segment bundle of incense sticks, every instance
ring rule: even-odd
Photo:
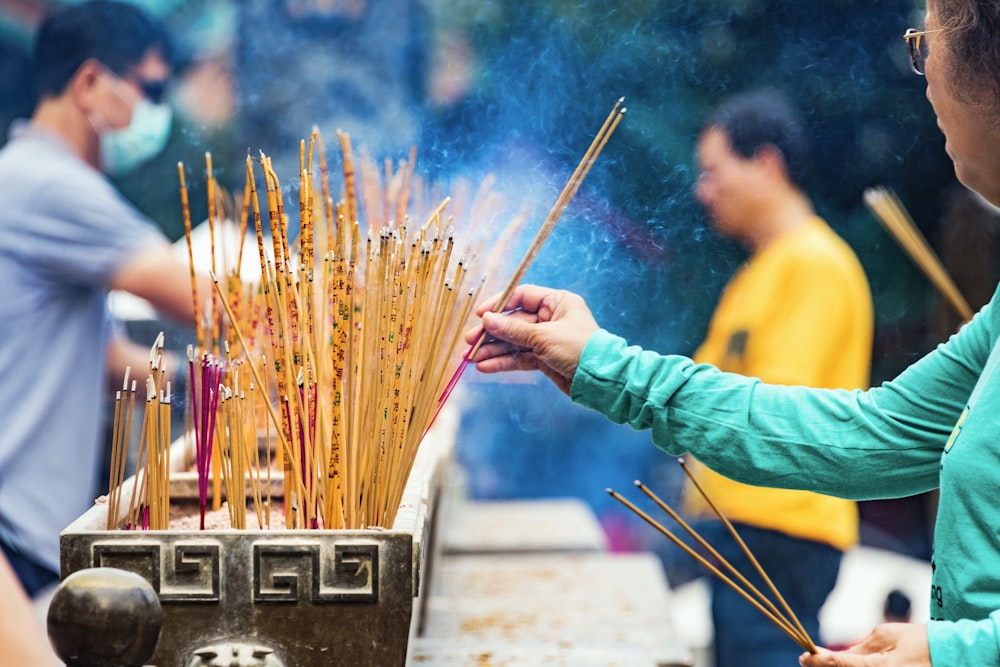
[[[169,521],[170,492],[171,394],[170,382],[165,380],[165,371],[163,363],[163,334],[162,331],[151,349],[149,371],[146,381],[147,396],[143,415],[135,474],[135,483],[124,525],[125,529],[167,529]],[[136,387],[136,381],[128,382],[131,369],[127,367],[122,390],[116,393],[112,440],[111,469],[108,497],[107,530],[117,528],[121,510],[121,493],[128,454]]]
[[[323,269],[318,276],[313,263],[315,242],[308,169],[304,170],[300,187],[300,254],[294,263],[283,214],[280,183],[266,155],[261,155],[260,164],[266,182],[271,246],[265,247],[253,162],[248,158],[247,170],[262,272],[276,405],[266,405],[280,442],[284,461],[286,514],[294,527],[359,527],[389,524],[393,518],[418,443],[409,424],[421,421],[423,384],[438,385],[449,354],[444,331],[456,311],[464,322],[477,294],[471,290],[456,308],[458,291],[467,278],[462,257],[452,263],[453,233],[443,234],[442,216],[447,200],[434,210],[425,224],[409,233],[405,224],[369,225],[366,244],[362,247],[358,223],[337,225],[333,250],[323,258]],[[215,288],[241,350],[249,347],[218,279]],[[353,160],[346,134],[341,136],[347,182],[353,182]],[[384,200],[363,196],[359,205],[371,214],[386,210]],[[360,202],[349,190],[341,209],[354,212]],[[372,171],[362,171],[365,182],[373,181]],[[266,383],[255,376],[258,387]]]
[[[240,389],[237,395],[230,387],[220,386],[220,400],[219,409],[230,428],[220,435],[220,452],[222,477],[230,499],[227,505],[231,527],[237,529],[247,529],[246,503],[238,501],[244,496],[244,480],[248,481],[258,526],[265,527],[269,526],[270,498],[265,499],[262,489],[260,453],[255,441],[244,432],[246,425],[256,423],[253,414],[245,415],[246,410],[253,410],[254,402],[246,400],[246,392]],[[241,382],[237,376],[232,380],[237,389]],[[237,368],[240,362],[236,361],[232,367]],[[252,397],[253,387],[251,383],[249,390]]]
[[[416,452],[446,375],[458,362],[457,344],[486,279],[482,274],[484,247],[494,248],[489,260],[495,269],[525,218],[517,215],[508,225],[497,225],[498,202],[488,178],[477,191],[458,195],[462,205],[447,196],[432,208],[421,203],[431,197],[414,173],[415,151],[397,168],[388,160],[380,169],[365,153],[356,159],[348,134],[338,133],[343,169],[343,197],[334,204],[321,137],[316,130],[300,147],[298,237],[290,238],[282,186],[267,154],[247,158],[237,260],[221,278],[213,261],[214,290],[207,312],[201,312],[197,354],[212,361],[212,371],[195,369],[196,352],[189,350],[189,430],[194,436],[202,513],[206,507],[210,479],[216,491],[213,508],[219,508],[219,487],[224,484],[234,528],[246,518],[236,506],[246,477],[259,515],[266,504],[260,494],[261,476],[270,474],[272,461],[260,461],[256,444],[262,430],[277,442],[274,465],[284,471],[286,526],[298,528],[355,528],[392,525]],[[248,284],[239,274],[247,230],[256,238],[261,277],[257,285]],[[178,164],[190,262],[195,276],[184,167]],[[207,159],[210,198],[219,195]],[[209,224],[224,205],[209,205]],[[463,248],[456,239],[461,231],[471,232]],[[197,280],[192,280],[192,297],[198,305]]]
[[[442,197],[415,174],[415,150],[401,162],[378,164],[363,152],[356,156],[349,135],[339,131],[341,195],[334,201],[322,138],[316,129],[300,146],[297,235],[291,234],[282,185],[267,154],[246,157],[246,183],[238,206],[215,182],[210,154],[205,155],[213,294],[199,295],[184,165],[178,164],[193,300],[199,314],[195,345],[188,351],[189,400],[185,414],[185,435],[195,452],[201,513],[218,508],[224,486],[233,527],[244,526],[248,497],[260,519],[269,520],[268,501],[260,491],[273,468],[283,471],[285,525],[289,528],[360,528],[392,525],[419,446],[471,355],[462,356],[458,345],[482,290],[502,268],[526,216],[519,213],[506,224],[497,224],[501,208],[489,177],[478,187]],[[506,299],[522,278],[625,111],[618,101],[556,202],[506,288]],[[216,260],[216,233],[227,224],[239,226],[239,249]],[[243,256],[256,239],[260,281],[246,281],[239,275]],[[274,457],[259,457],[259,440],[274,444]]]
[[[941,294],[965,321],[971,320],[973,311],[932,248],[894,193],[885,188],[870,188],[864,192],[863,198],[865,203],[880,222],[931,281]]]
[[[733,526],[706,494],[682,458],[679,463],[695,487],[728,530],[775,598],[777,604],[756,587],[684,520],[681,516],[640,481],[634,481],[637,487],[676,522],[729,573],[728,575],[645,512],[616,492],[609,488],[608,493],[664,535],[747,601],[809,653],[817,653],[816,646],[792,610]]]
[[[208,489],[215,442],[220,392],[225,390],[222,384],[222,364],[212,355],[207,353],[202,355],[199,372],[195,367],[193,347],[188,346],[188,359],[190,399],[195,445],[196,468],[198,479],[199,505],[201,528],[205,529],[205,517],[208,505]]]

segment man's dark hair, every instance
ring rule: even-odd
[[[34,86],[37,99],[61,94],[82,64],[89,59],[94,58],[120,77],[127,74],[129,69],[141,62],[150,49],[158,48],[166,61],[171,62],[172,50],[169,35],[159,22],[136,6],[127,3],[104,0],[94,0],[56,10],[42,22],[35,39],[31,62]]]
[[[765,90],[737,95],[723,102],[702,124],[701,133],[711,128],[718,128],[727,135],[733,152],[744,159],[752,159],[764,146],[772,146],[780,152],[784,160],[789,180],[799,188],[804,190],[808,167],[808,136],[803,119],[793,105],[779,91]]]

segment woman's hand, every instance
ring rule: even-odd
[[[591,335],[599,328],[584,300],[574,293],[529,285],[522,285],[515,290],[508,301],[503,315],[491,312],[499,296],[494,296],[477,307],[477,314],[482,317],[482,325],[467,332],[464,339],[473,346],[485,332],[485,341],[471,359],[482,373],[493,373],[517,370],[540,370],[567,395],[581,355]]]
[[[798,662],[805,667],[931,667],[926,625],[892,623],[877,626],[865,639],[845,651],[833,652],[822,650],[817,654],[803,654]]]

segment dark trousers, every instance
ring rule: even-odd
[[[0,547],[28,596],[33,598],[38,592],[59,581],[59,574],[40,564],[0,540]]]
[[[842,552],[826,544],[791,537],[782,533],[736,524],[737,531],[781,594],[814,642],[819,643],[819,611],[836,583]],[[729,586],[713,577],[712,610],[716,667],[796,667],[803,649]],[[717,522],[715,532],[707,539],[714,548],[781,609],[783,609],[728,531]]]

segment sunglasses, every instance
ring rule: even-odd
[[[139,88],[145,98],[154,104],[159,104],[163,101],[169,81],[167,80],[145,80],[132,78],[128,80]]]
[[[170,79],[143,79],[136,75],[129,74],[123,75],[119,75],[106,66],[103,70],[115,80],[130,84],[139,90],[143,96],[153,104],[159,104],[163,102]]]

